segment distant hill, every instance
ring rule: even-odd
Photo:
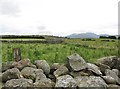
[[[72,38],[99,38],[101,36],[107,36],[105,37],[112,36],[108,34],[100,34],[98,35],[94,33],[88,32],[86,33],[74,34],[72,34],[65,37]],[[113,36],[119,37],[118,36],[118,35],[112,35]]]
[[[96,33],[92,33],[88,32],[90,33],[84,33],[76,34],[72,34],[65,37],[74,38],[99,38],[99,35],[95,34]]]

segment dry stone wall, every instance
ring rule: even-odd
[[[98,59],[98,61],[94,63],[86,63],[86,62],[81,56],[77,54],[72,54],[74,55],[71,55],[66,58],[66,62],[64,64],[56,63],[52,63],[54,64],[50,66],[45,60],[37,60],[32,64],[29,59],[26,59],[18,61],[19,62],[12,61],[4,63],[3,62],[1,70],[2,72],[0,78],[1,80],[2,78],[3,89],[20,89],[26,88],[37,89],[41,89],[45,88],[50,89],[59,88],[63,89],[64,88],[75,88],[73,89],[83,88],[84,89],[89,88],[87,89],[92,88],[109,89],[113,88],[120,89],[120,58],[119,58],[115,56],[106,57]]]

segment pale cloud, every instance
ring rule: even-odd
[[[1,0],[0,3],[0,14],[12,16],[16,16],[20,11],[18,4],[14,1],[13,3],[13,0],[9,1],[11,0]]]

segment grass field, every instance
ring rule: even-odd
[[[97,60],[98,58],[106,56],[111,56],[116,55],[118,54],[118,50],[117,46],[118,44],[117,40],[111,40],[107,41],[100,39],[94,39],[91,41],[80,39],[64,39],[66,40],[62,43],[58,44],[49,44],[35,43],[29,44],[31,43],[2,43],[2,61],[5,62],[5,61],[9,61],[13,60],[13,56],[12,49],[15,48],[20,48],[22,57],[23,59],[28,58],[33,61],[35,60],[42,59],[46,60],[50,63],[54,63],[57,62],[62,63],[64,62],[66,57],[74,53],[78,53],[79,54],[88,62],[93,62]]]

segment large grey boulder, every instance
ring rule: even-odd
[[[64,64],[57,63],[53,63],[50,67],[50,73],[53,74],[54,72],[55,71],[61,66]]]
[[[120,86],[113,84],[108,84],[108,85],[107,89],[120,89]]]
[[[0,61],[0,72],[2,72],[2,63]]]
[[[116,84],[117,82],[113,77],[109,76],[101,76],[107,84]]]
[[[74,54],[70,56],[68,56],[66,62],[67,60],[66,65],[67,66],[69,70],[74,71],[78,71],[82,70],[86,68],[86,63],[84,59],[79,55],[78,54]]]
[[[118,84],[120,84],[120,80],[116,73],[113,71],[108,69],[107,68],[105,72],[106,76],[110,76],[116,80]]]
[[[118,57],[114,56],[110,56],[108,57],[104,57],[97,60],[98,63],[101,63],[107,65],[112,69],[115,68],[119,69],[120,67],[120,61],[118,61]]]
[[[115,64],[113,68],[116,69],[118,69],[120,72],[120,58],[118,58],[116,63]]]
[[[116,73],[117,76],[119,76],[119,70],[117,69],[112,69],[113,72]]]
[[[62,65],[64,64],[57,63],[53,63],[50,68],[51,69],[57,70],[61,65]]]
[[[2,89],[2,87],[4,87],[2,82],[0,82],[0,89]]]
[[[2,89],[3,85],[2,80],[2,73],[0,73],[0,89]]]
[[[100,72],[101,71],[104,76],[105,74],[105,70],[107,69],[111,69],[109,66],[101,63],[95,63],[95,65],[96,65],[100,68]]]
[[[14,68],[14,67],[16,63],[17,62],[11,61],[7,62],[3,62],[2,65],[2,72],[4,72],[9,69]]]
[[[0,71],[0,83],[2,80],[2,73]]]
[[[11,69],[6,70],[8,71],[3,72],[2,77],[2,81],[5,82],[8,80],[13,79],[17,79],[23,77],[20,72],[17,68],[13,68]]]
[[[5,83],[5,87],[9,87],[7,88],[12,87],[22,87],[20,88],[24,87],[22,88],[28,87],[32,87],[33,85],[33,81],[30,79],[26,79],[23,78],[19,79],[12,79],[8,81]]]
[[[43,70],[39,69],[36,71],[36,78],[35,82],[46,79],[46,76],[43,72]]]
[[[94,64],[90,63],[87,63],[87,68],[90,72],[91,71],[97,75],[102,75],[101,71],[100,71],[99,67]]]
[[[25,78],[34,80],[37,79],[46,78],[47,77],[43,74],[43,70],[41,69],[37,69],[30,67],[26,67],[22,69],[21,73]],[[41,77],[42,78],[40,78],[40,77]]]
[[[36,60],[35,63],[38,69],[42,69],[47,76],[50,72],[50,67],[46,60]]]
[[[86,84],[89,78],[88,76],[78,76],[73,79],[76,81],[78,87],[89,87],[88,84]]]
[[[76,86],[76,81],[69,75],[62,75],[64,76],[57,77],[57,79],[55,87],[67,87],[71,88],[72,87],[76,87],[77,85]]]
[[[36,66],[31,63],[29,59],[24,59],[17,62],[13,61],[11,61],[2,63],[2,72],[3,72],[9,69],[14,68],[18,68],[20,70],[24,68],[25,67],[31,67],[36,68]]]
[[[87,77],[89,76],[79,76],[75,78],[74,78],[76,82],[78,87],[97,87],[101,89],[103,89],[107,87],[107,85],[103,79],[101,77],[91,76]]]
[[[74,77],[81,76],[94,76],[93,72],[86,69],[80,71],[79,72],[75,72],[73,71],[69,73],[70,75]]]
[[[54,74],[56,78],[59,76],[64,75],[69,73],[69,71],[67,67],[63,65],[59,67],[54,73]]]
[[[14,67],[20,69],[18,70],[22,70],[24,67],[31,67],[36,68],[36,66],[31,63],[30,60],[31,59],[24,59],[22,60],[21,60],[15,63],[14,66]]]
[[[34,83],[34,87],[37,87],[35,88],[39,87],[40,88],[45,87],[45,89],[48,88],[49,88],[49,89],[54,87],[55,83],[50,80],[51,79],[45,78],[47,79],[43,79],[38,81]]]

